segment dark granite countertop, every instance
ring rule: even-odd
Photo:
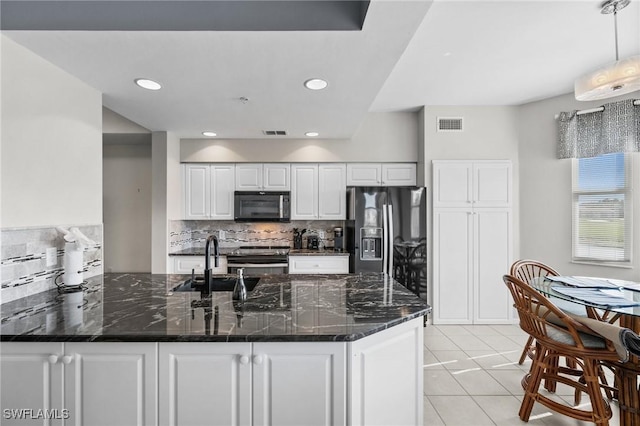
[[[319,250],[307,249],[292,249],[288,252],[290,256],[343,256],[349,256],[349,253],[344,251],[336,251],[332,249],[323,249]]]
[[[198,292],[177,292],[171,291],[187,279],[189,275],[143,274],[120,274],[110,273],[87,279],[87,288],[80,292],[61,294],[56,289],[0,305],[0,340],[8,341],[247,341],[353,341],[409,320],[426,315],[432,308],[398,283],[379,274],[335,275],[268,275],[263,277],[244,303],[239,305],[231,300],[231,292],[215,292],[210,296],[203,296]]]
[[[180,250],[173,252],[169,253],[169,256],[205,256],[205,247],[197,247],[195,248],[191,248]],[[220,255],[226,255],[230,254],[235,248],[220,248]]]
[[[307,249],[289,249],[289,255],[304,256],[316,255],[323,256],[348,256],[349,252],[343,251],[339,252],[332,249],[315,250]],[[205,248],[200,247],[194,248],[185,249],[169,253],[169,256],[204,256],[205,252]],[[220,248],[220,255],[230,255],[236,249],[232,247]]]

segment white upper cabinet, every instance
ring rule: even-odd
[[[244,191],[258,190],[262,190],[262,164],[236,164],[235,175],[235,186],[236,190],[246,190]]]
[[[318,169],[318,219],[329,220],[342,220],[346,219],[346,164],[319,164]]]
[[[185,164],[183,169],[184,183],[184,219],[234,220],[234,202],[233,195],[235,188],[235,164]]]
[[[512,202],[511,197],[512,189],[511,162],[507,160],[467,161],[444,160],[440,161],[433,161],[433,208],[444,207],[510,207]]]
[[[277,191],[286,191],[290,190],[290,164],[270,163],[272,164],[267,163],[263,165],[263,189]]]
[[[346,216],[346,167],[344,163],[334,164],[306,164],[291,164],[291,220],[344,220]]]
[[[291,220],[313,220],[318,218],[318,164],[292,164],[291,169],[292,182],[291,185],[292,189],[291,194]]]
[[[354,163],[347,165],[347,186],[416,186],[416,163]]]
[[[286,191],[290,190],[290,165],[282,163],[248,163],[246,164],[236,164],[236,190],[245,191],[258,191],[262,190],[273,191]]]
[[[379,163],[356,163],[347,165],[347,186],[378,186],[382,184],[382,165]]]
[[[416,186],[416,163],[382,163],[382,184],[385,186]]]
[[[211,166],[208,164],[184,164],[184,198],[185,204],[184,219],[208,219],[210,214],[210,172]]]
[[[210,210],[210,218],[217,220],[234,220],[234,201],[235,179],[235,165],[229,164],[222,164],[220,165],[212,165],[210,173],[211,175],[211,188],[210,195],[211,199]]]

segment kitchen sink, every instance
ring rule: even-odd
[[[211,292],[230,292],[234,289],[236,281],[235,277],[212,278]],[[197,277],[194,279],[189,278],[181,284],[171,290],[175,292],[184,292],[201,291],[204,283],[204,277]],[[244,277],[244,281],[248,292],[252,291],[258,283],[260,279],[259,277]]]

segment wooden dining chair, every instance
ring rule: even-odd
[[[560,274],[549,266],[537,261],[528,259],[522,259],[512,263],[510,270],[510,275],[514,276],[523,282],[527,283],[536,278],[548,276],[557,276]],[[533,359],[534,355],[535,345],[533,337],[530,335],[524,347],[518,362],[521,366],[523,364],[526,357],[528,356]]]
[[[408,275],[408,280],[410,284],[410,288],[416,295],[420,296],[421,289],[426,289],[426,265],[427,259],[426,242],[420,242],[410,253],[407,263]]]
[[[520,420],[528,421],[535,402],[539,402],[555,412],[566,415],[578,420],[593,422],[597,425],[606,426],[612,414],[608,401],[602,395],[598,374],[599,362],[608,361],[614,362],[618,360],[618,354],[610,341],[595,335],[587,328],[566,314],[543,295],[521,280],[511,275],[506,275],[502,278],[513,298],[520,320],[520,327],[535,339],[536,348],[531,370],[522,380],[525,393],[519,412]],[[540,391],[540,386],[543,379],[573,387],[577,393],[583,392],[588,395],[591,403],[591,410],[583,410],[550,398]],[[575,380],[575,369],[559,367],[557,361],[560,356],[572,359],[580,368],[583,380]]]

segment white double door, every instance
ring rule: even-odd
[[[503,160],[482,160],[478,161],[434,161],[433,222],[433,321],[437,324],[492,324],[509,323],[513,321],[512,304],[508,291],[502,280],[502,276],[508,273],[512,256],[511,162]]]
[[[224,343],[169,343],[160,345],[160,400],[167,402],[160,405],[160,424],[180,426],[221,425],[284,425],[344,424],[345,415],[346,345],[333,343]]]

